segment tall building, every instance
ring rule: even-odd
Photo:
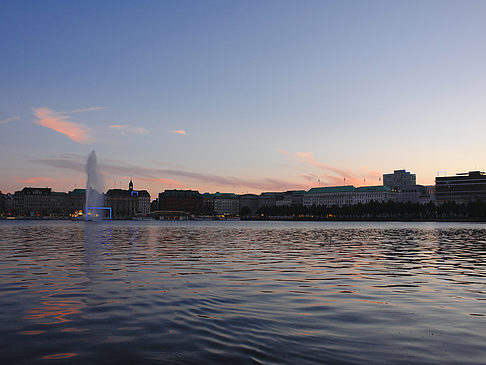
[[[436,177],[435,181],[436,183],[435,189],[436,201],[439,202],[445,202],[449,201],[459,203],[467,203],[465,202],[480,200],[486,202],[486,176],[484,172],[478,171],[471,171],[467,173],[459,173],[454,176],[446,176]]]
[[[409,172],[405,170],[396,170],[392,173],[386,174],[383,175],[383,185],[395,190],[399,191],[407,188],[411,186],[416,186],[416,175]]]

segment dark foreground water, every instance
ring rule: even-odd
[[[335,363],[482,364],[486,363],[486,225],[381,223],[181,222],[122,222],[102,223],[66,222],[5,222],[0,223],[0,364],[97,363],[227,364],[250,363],[277,364]]]

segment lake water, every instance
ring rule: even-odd
[[[312,364],[316,363],[373,364],[486,364],[486,224],[419,223],[257,222],[94,222],[1,221],[0,228],[0,362],[4,364],[61,363],[78,364],[138,363],[183,364],[259,363],[264,364]]]

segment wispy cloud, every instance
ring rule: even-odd
[[[187,135],[186,131],[181,129],[182,130],[173,130],[169,131],[170,133],[182,135],[187,136]]]
[[[148,130],[142,127],[134,127],[129,125],[121,124],[113,124],[115,125],[110,125],[109,128],[119,131],[120,133],[124,135],[131,134],[135,134],[140,135],[148,133]]]
[[[300,160],[302,162],[312,165],[321,169],[325,171],[331,172],[342,177],[351,176],[353,175],[351,171],[350,170],[338,168],[331,165],[325,164],[318,161],[313,157],[313,153],[311,152],[297,152],[296,155]]]
[[[90,134],[90,129],[84,125],[70,120],[70,116],[64,113],[59,112],[47,107],[41,107],[33,109],[33,114],[38,119],[35,123],[65,135],[72,140],[78,143],[87,143],[92,141]]]
[[[241,189],[246,188],[260,191],[265,190],[280,191],[294,189],[304,189],[308,188],[308,184],[271,178],[247,179],[236,177],[229,177],[177,169],[153,168],[148,167],[131,165],[121,162],[112,161],[108,162],[104,161],[99,161],[99,169],[108,175],[119,176],[131,176],[148,181],[159,181],[163,184],[163,179],[174,181],[174,185],[180,184],[180,179],[189,180],[198,184],[204,184],[226,188],[236,186]],[[53,158],[42,158],[34,159],[33,162],[61,169],[84,172],[86,157],[82,156],[65,155]]]
[[[49,183],[55,180],[51,179],[53,178],[41,177],[34,177],[30,178],[22,180],[18,180],[19,183],[28,184],[38,184]]]
[[[15,117],[9,117],[2,120],[0,120],[0,125],[6,124],[14,121],[22,119],[18,116],[13,116]]]
[[[99,107],[91,107],[83,108],[72,110],[68,112],[65,113],[67,114],[72,114],[77,113],[88,112],[102,110],[107,109],[107,107],[97,106]]]
[[[308,181],[320,182],[319,183],[324,186],[343,185],[354,185],[359,186],[370,182],[377,181],[381,175],[380,171],[371,170],[366,167],[362,167],[360,171],[353,171],[349,169],[341,168],[318,161],[314,158],[314,154],[311,152],[298,152],[293,155],[282,149],[278,148],[277,151],[282,155],[294,161],[296,160],[300,163],[312,166],[318,169],[320,173],[301,175],[301,177]]]

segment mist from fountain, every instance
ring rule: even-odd
[[[88,211],[88,208],[98,207],[104,207],[104,182],[102,176],[98,173],[97,166],[97,159],[95,151],[93,149],[88,157],[86,168],[87,175],[86,198],[86,208],[85,210],[86,214],[85,216],[87,220],[95,219],[97,217],[92,210]]]

